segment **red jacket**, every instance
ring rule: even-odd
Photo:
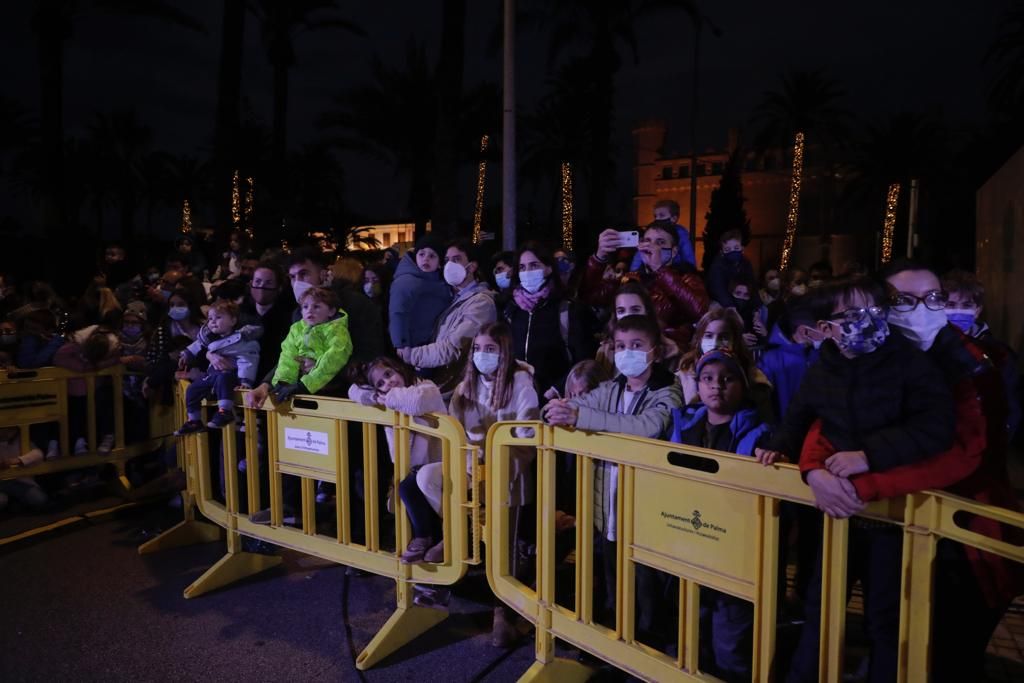
[[[1005,401],[1000,374],[984,368],[985,355],[976,344],[960,339],[970,356],[981,363],[979,371],[960,378],[953,386],[956,411],[956,428],[953,448],[925,460],[879,472],[869,472],[851,477],[859,497],[866,502],[903,495],[927,489],[940,489],[980,503],[1018,511],[1019,507],[1006,473],[1006,450]],[[980,588],[990,606],[1004,606],[1024,590],[1024,573],[1015,563],[968,546],[963,546]],[[813,425],[804,441],[799,464],[802,473],[825,468],[825,460],[837,450],[821,434],[821,423],[819,419]],[[998,540],[1008,540],[1008,532],[996,521],[981,517],[971,517],[968,527],[971,531]]]
[[[644,267],[639,271],[630,273],[626,278],[638,281],[647,288],[651,296],[657,318],[663,327],[666,336],[672,339],[683,350],[692,338],[694,325],[708,310],[709,298],[703,281],[696,272],[684,273],[667,266],[654,273]],[[613,306],[615,293],[621,285],[620,281],[604,279],[604,273],[608,263],[600,261],[593,254],[589,259],[580,292],[581,298],[590,305]]]

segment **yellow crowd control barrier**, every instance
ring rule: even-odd
[[[244,552],[241,536],[257,539],[396,580],[397,609],[356,660],[357,667],[365,670],[447,617],[447,611],[414,605],[413,584],[452,585],[464,576],[469,564],[479,564],[481,535],[479,501],[471,498],[466,462],[475,449],[467,445],[463,427],[451,416],[425,416],[421,425],[402,413],[334,398],[301,396],[274,409],[268,400],[265,410],[244,409],[244,438],[233,424],[221,430],[223,501],[214,489],[210,436],[207,431],[180,440],[186,474],[185,521],[139,548],[140,553],[219,538],[221,528],[227,532],[227,555],[185,590],[188,599],[280,564],[281,557]],[[444,472],[442,506],[445,558],[442,564],[401,564],[399,557],[412,538],[411,526],[397,492],[399,482],[410,472],[410,435],[416,434],[438,441]],[[378,453],[379,427],[392,428],[395,447],[394,474],[394,547],[384,547],[381,502],[376,494],[380,480]],[[285,525],[283,477],[297,477],[302,500],[294,525]],[[317,519],[316,482],[335,484],[336,498],[330,520]],[[251,518],[265,506],[260,491],[264,483],[269,493],[269,524],[256,524]],[[352,475],[361,471],[362,504],[353,496]],[[184,382],[179,385],[178,413],[184,420]],[[238,477],[239,439],[244,444],[241,455],[245,459],[244,476]],[[260,441],[266,443],[266,472],[261,464]],[[362,444],[362,453],[354,446],[350,426]],[[215,526],[197,519],[192,504]],[[241,487],[244,483],[247,504],[241,509]]]
[[[116,467],[120,484],[126,492],[131,486],[125,474],[125,464],[129,459],[150,452],[164,444],[174,430],[175,411],[173,406],[164,406],[150,400],[148,407],[148,438],[126,443],[123,383],[128,374],[123,366],[116,365],[93,373],[78,373],[63,369],[50,367],[30,370],[0,370],[0,427],[19,427],[23,454],[30,449],[30,426],[50,423],[56,425],[61,457],[25,467],[0,469],[0,480],[39,475],[112,463]],[[73,455],[70,435],[69,398],[69,385],[71,381],[85,382],[86,426],[87,453]],[[111,382],[112,396],[110,408],[112,412],[114,443],[110,454],[98,454],[97,382]],[[47,445],[43,444],[35,444],[45,451]]]
[[[750,458],[647,439],[579,431],[536,423],[500,423],[492,426],[487,438],[488,579],[496,595],[536,627],[535,663],[520,680],[583,681],[591,673],[578,663],[555,657],[554,639],[572,644],[641,679],[656,681],[717,680],[700,670],[700,590],[709,588],[753,604],[752,681],[773,681],[779,572],[779,511],[782,500],[812,506],[810,492],[793,465],[762,467]],[[928,681],[933,567],[938,539],[947,538],[1024,563],[1024,548],[972,533],[953,520],[961,512],[990,518],[1024,530],[1024,515],[931,491],[871,504],[860,516],[899,525],[904,535],[899,681]],[[847,593],[847,520],[824,519],[823,537],[821,646],[819,660],[819,681],[842,681]],[[507,509],[511,448],[524,446],[537,449],[537,549],[535,586],[524,585],[510,573],[510,519]],[[616,568],[614,624],[602,625],[595,617],[594,590],[595,558],[593,486],[595,468],[604,462],[618,468]],[[677,644],[662,651],[637,641],[635,573],[640,566],[660,570],[678,582]],[[556,514],[557,462],[567,454],[575,455],[576,527],[573,597],[564,606],[556,594]],[[517,437],[515,427],[532,426],[534,437]]]

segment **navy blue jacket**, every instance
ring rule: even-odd
[[[737,455],[753,456],[753,452],[759,441],[770,433],[770,426],[762,421],[753,407],[740,409],[728,424],[732,436],[729,451]],[[706,418],[708,408],[702,404],[692,404],[672,410],[673,423],[670,441],[693,446],[701,446],[697,441],[698,427],[700,422]]]
[[[776,420],[780,420],[785,413],[792,399],[800,385],[807,370],[818,358],[820,352],[812,347],[794,342],[786,337],[776,324],[772,329],[768,339],[769,346],[761,355],[757,364],[773,386],[773,405]]]
[[[426,274],[416,265],[414,254],[410,251],[398,264],[390,292],[389,311],[389,331],[392,343],[395,348],[422,346],[432,341],[438,319],[452,301],[452,290],[443,279],[440,270]]]

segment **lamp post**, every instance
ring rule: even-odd
[[[515,0],[504,0],[503,94],[502,165],[502,207],[503,249],[511,251],[516,249],[516,168],[515,145],[515,19],[516,6]]]
[[[715,37],[720,37],[722,33],[721,29],[711,21],[708,16],[699,12],[691,16],[695,32],[693,58],[693,71],[691,101],[691,119],[690,134],[691,144],[690,171],[690,210],[689,225],[691,244],[696,254],[697,216],[697,175],[696,170],[698,153],[697,152],[697,128],[698,108],[700,39],[704,23],[706,21]]]

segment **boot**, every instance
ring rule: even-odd
[[[505,649],[510,648],[518,638],[519,634],[514,625],[507,608],[503,606],[494,607],[493,616],[493,622],[491,636],[491,643],[493,647]]]

